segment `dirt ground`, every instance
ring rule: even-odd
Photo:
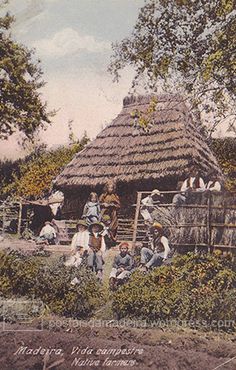
[[[76,368],[81,368],[86,370],[103,369],[125,369],[186,370],[236,370],[236,339],[233,335],[206,333],[178,328],[174,329],[146,328],[134,328],[122,325],[118,327],[112,315],[110,305],[94,315],[94,319],[83,323],[76,321],[51,316],[41,319],[29,324],[7,324],[0,323],[2,327],[0,331],[0,370],[47,370],[51,369],[66,370]],[[108,286],[108,280],[113,258],[117,251],[112,249],[107,255],[104,274],[104,285]],[[0,246],[0,250],[9,246],[18,249],[29,249],[30,244],[22,241],[14,242],[7,240]]]
[[[15,324],[8,325],[7,329],[13,331],[2,331],[0,335],[0,370],[45,370],[50,369],[67,370],[71,368],[96,369],[126,369],[185,370],[211,370],[215,369],[230,370],[236,370],[236,338],[230,335],[226,338],[216,334],[207,334],[191,331],[179,330],[179,332],[164,331],[160,329],[137,329],[128,327],[122,328],[113,327],[99,328],[93,326],[76,328],[70,323],[70,329],[56,325],[56,317],[53,325],[53,321],[44,323],[45,330],[34,331],[41,328],[38,322],[26,331],[18,331],[25,328]],[[54,350],[46,357],[43,349]],[[120,360],[127,361],[121,364]]]

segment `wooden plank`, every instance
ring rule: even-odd
[[[206,224],[207,230],[207,239],[208,249],[208,253],[210,253],[211,249],[211,232],[212,234],[211,225],[211,193],[208,194],[207,215],[207,226]]]
[[[19,211],[18,222],[17,233],[20,238],[21,233],[21,229],[22,215],[22,204],[20,201],[19,206]]]
[[[134,225],[133,236],[132,241],[133,247],[134,249],[134,245],[136,240],[137,230],[137,226],[138,222],[139,214],[141,203],[142,193],[140,192],[138,192],[137,197],[137,204],[135,212]]]

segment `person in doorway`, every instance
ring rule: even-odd
[[[104,193],[102,194],[101,195],[99,199],[101,207],[101,213],[102,219],[105,215],[109,216],[111,221],[110,226],[110,230],[113,238],[116,240],[116,237],[118,225],[118,221],[117,212],[120,208],[120,201],[119,197],[116,193],[115,190],[115,186],[113,182],[108,182],[105,187],[104,189]]]
[[[120,253],[116,256],[115,256],[112,268],[109,279],[109,285],[111,290],[114,290],[116,286],[123,282],[126,279],[130,276],[133,266],[133,259],[128,252],[128,248],[129,246],[127,242],[122,242],[119,247]]]
[[[98,200],[98,196],[97,193],[93,192],[91,192],[87,201],[84,207],[83,214],[82,218],[85,219],[88,224],[90,224],[94,222],[100,221],[101,213],[100,205]]]
[[[162,225],[156,222],[155,222],[150,229],[150,234],[148,242],[148,247],[143,247],[141,250],[141,270],[146,271],[152,267],[156,267],[161,265],[167,260],[170,250],[168,239],[164,236],[163,229]]]
[[[90,231],[89,240],[89,247],[88,252],[87,263],[88,267],[96,273],[100,281],[102,281],[103,274],[104,254],[105,256],[106,247],[104,238],[102,234],[103,230],[103,226],[100,222],[95,222],[89,225],[89,233]]]

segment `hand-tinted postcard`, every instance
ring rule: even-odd
[[[236,74],[235,44],[236,40],[236,4],[234,0],[0,0],[0,297],[0,369],[5,370],[131,369],[170,370],[236,370],[236,310],[236,126],[235,122]]]

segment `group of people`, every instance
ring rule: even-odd
[[[77,223],[77,231],[72,240],[70,258],[64,263],[68,266],[72,265],[78,267],[84,263],[89,268],[96,273],[99,280],[102,280],[105,257],[106,250],[116,245],[116,236],[118,224],[117,212],[120,207],[120,201],[118,196],[112,183],[108,183],[103,194],[99,197],[94,191],[90,194],[88,200],[85,204],[81,220]],[[141,202],[140,212],[145,221],[147,232],[145,237],[139,245],[140,255],[140,263],[137,265],[129,251],[129,243],[123,241],[119,246],[119,254],[115,257],[110,275],[110,286],[112,290],[124,281],[129,278],[130,274],[137,268],[145,272],[154,267],[160,266],[168,260],[172,253],[168,239],[164,234],[163,226],[159,223],[153,215],[157,205],[162,202],[162,195],[159,190],[155,189],[146,197]],[[190,175],[183,183],[179,193],[174,195],[172,203],[175,207],[186,203],[191,193],[196,192],[212,191],[217,192],[221,191],[222,186],[215,173],[212,173],[209,182],[205,184],[198,170],[193,166],[190,171]],[[55,239],[55,233],[51,224],[48,221],[40,233],[40,237],[50,236],[50,240]]]
[[[116,255],[113,262],[109,283],[112,290],[126,280],[135,269],[139,268],[140,270],[145,272],[154,267],[162,265],[168,258],[171,251],[169,245],[168,239],[164,236],[162,224],[155,222],[149,230],[142,244],[141,253],[141,258],[139,266],[135,266],[133,257],[130,253],[129,248],[130,246],[128,242],[121,242],[119,246],[119,254]],[[65,262],[66,266],[71,266],[80,267],[83,263],[94,272],[95,272],[99,280],[102,281],[103,275],[103,269],[105,261],[105,255],[107,248],[105,236],[106,236],[106,229],[102,222],[95,221],[89,225],[83,220],[79,220],[77,227],[77,232],[72,239],[71,248],[71,254],[68,260]]]
[[[185,179],[181,186],[180,191],[176,194],[174,196],[172,200],[172,204],[176,207],[183,205],[188,202],[191,198],[191,194],[195,193],[206,192],[219,192],[223,189],[220,181],[216,172],[211,172],[208,177],[209,177],[209,181],[206,184],[200,174],[200,171],[194,166],[190,168],[190,173],[189,177]],[[141,205],[140,212],[142,216],[146,223],[150,225],[154,220],[153,215],[153,211],[155,211],[161,202],[162,204],[163,196],[158,189],[154,189],[151,194],[141,200]],[[165,213],[164,209],[159,208],[158,211],[161,213]]]
[[[205,184],[203,179],[201,176],[200,171],[194,166],[190,168],[190,174],[188,178],[184,181],[181,187],[180,192],[173,197],[173,204],[177,206],[186,203],[187,200],[192,191],[201,192],[209,191],[212,192],[218,192],[222,190],[222,187],[217,174],[216,172],[211,172],[208,177],[209,177],[209,181]]]

